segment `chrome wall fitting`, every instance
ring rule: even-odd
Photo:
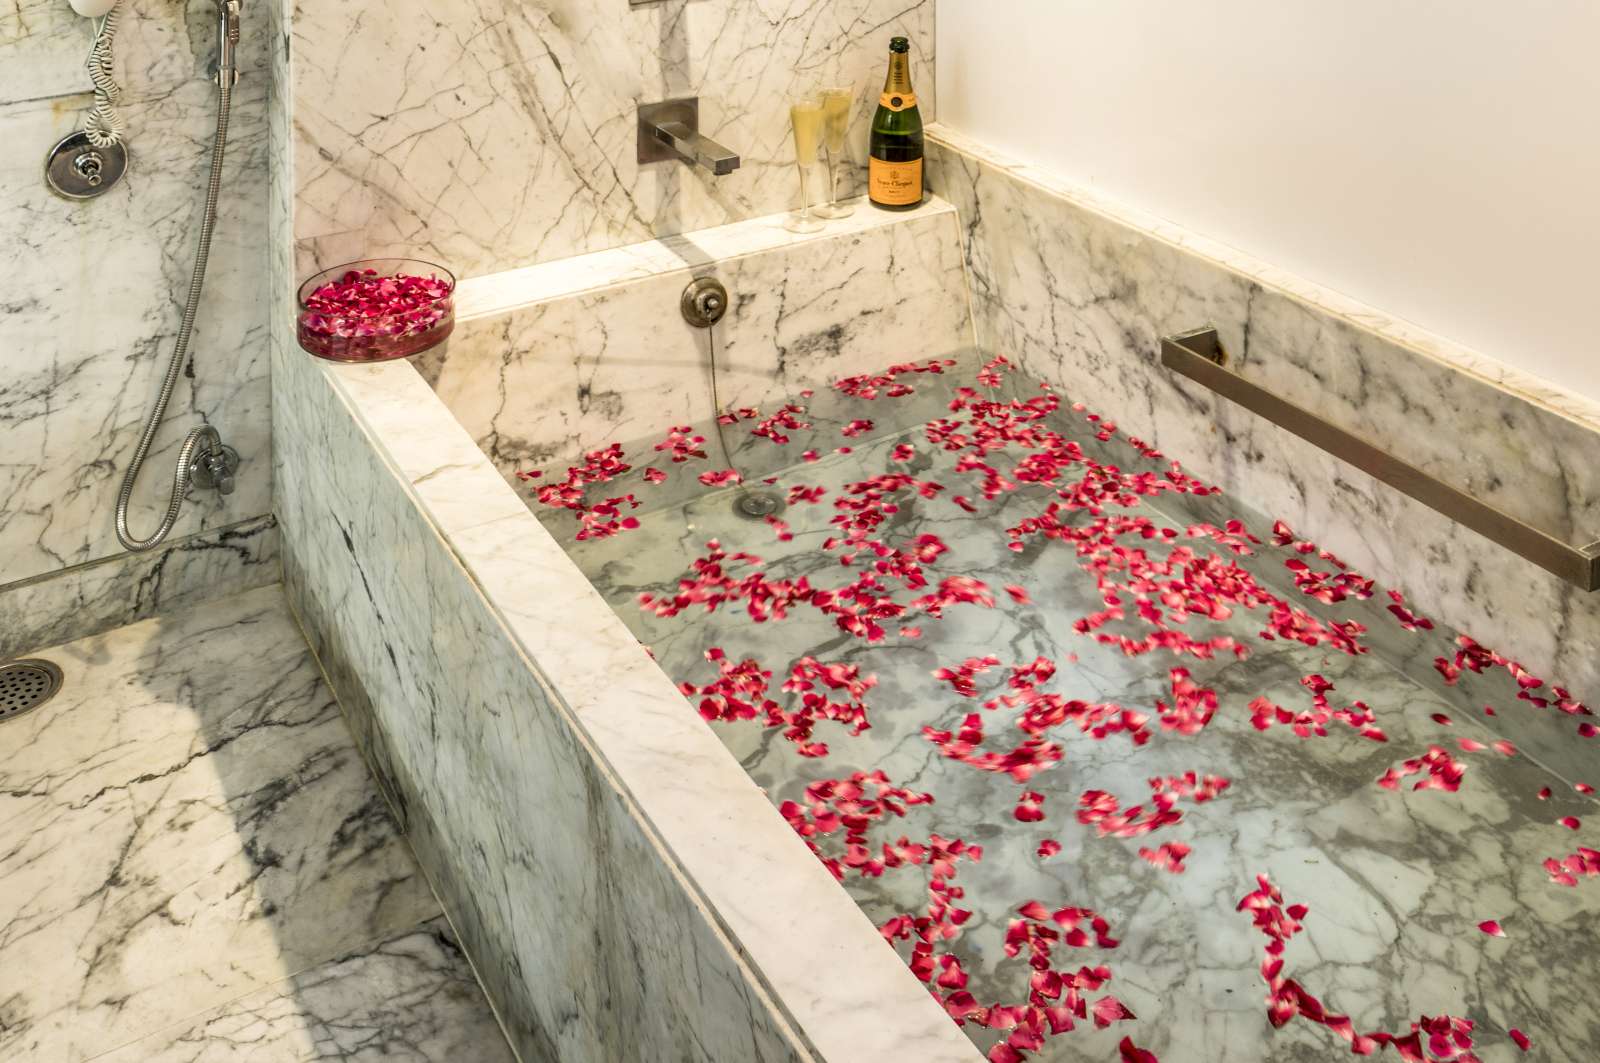
[[[727,175],[740,167],[741,161],[738,154],[699,133],[699,97],[684,97],[651,104],[640,104],[637,115],[637,162],[641,164],[676,160],[703,167],[718,176]]]
[[[680,301],[680,309],[686,321],[696,328],[710,328],[723,318],[728,308],[728,294],[724,285],[713,277],[702,277],[691,281],[682,294]]]
[[[46,183],[55,194],[71,200],[85,200],[95,198],[114,187],[127,170],[128,154],[125,145],[119,143],[104,147],[96,147],[84,132],[78,131],[67,136],[51,149],[45,164]]]
[[[241,463],[241,458],[235,449],[215,440],[209,448],[196,454],[190,465],[190,482],[201,489],[213,489],[224,495],[232,494],[235,488],[235,474]]]

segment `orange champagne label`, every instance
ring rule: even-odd
[[[885,91],[880,97],[880,104],[891,111],[900,112],[917,106],[917,98],[914,92],[896,93]]]
[[[906,162],[888,162],[872,157],[869,166],[869,193],[872,201],[889,206],[902,206],[917,203],[923,198],[923,159]]]

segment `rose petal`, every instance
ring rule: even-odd
[[[1507,936],[1499,922],[1494,920],[1486,920],[1477,924],[1479,929],[1484,933],[1491,936],[1503,938]]]

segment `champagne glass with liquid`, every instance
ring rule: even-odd
[[[787,219],[785,227],[788,231],[798,233],[812,233],[822,229],[825,225],[815,210],[813,194],[813,176],[816,170],[823,133],[824,117],[824,100],[820,94],[809,93],[791,99],[791,117],[801,189],[801,208]]]
[[[852,85],[827,86],[821,90],[823,102],[823,132],[827,166],[827,188],[823,203],[815,211],[825,218],[834,219],[846,217],[854,213],[855,205],[841,200],[839,193],[839,169],[843,158],[855,100],[855,91]]]

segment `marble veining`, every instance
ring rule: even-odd
[[[800,391],[892,361],[946,358],[969,351],[974,343],[955,212],[934,200],[913,214],[887,216],[863,205],[855,217],[805,240],[783,233],[780,218],[766,218],[599,254],[467,283],[462,302],[469,313],[446,346],[417,360],[418,369],[505,475],[570,460],[611,441],[661,437],[674,425],[709,425],[713,416],[711,358],[715,344],[718,394],[725,407],[768,406]],[[679,296],[692,275],[721,279],[730,293],[729,313],[711,332],[687,325],[678,311]],[[564,281],[568,290],[550,299]]]
[[[1089,907],[1109,917],[1118,948],[1076,951],[1065,967],[1104,962],[1115,973],[1109,987],[1139,1018],[1104,1031],[1086,1027],[1049,1042],[1037,1059],[1114,1059],[1122,1036],[1177,1063],[1325,1060],[1345,1049],[1330,1033],[1302,1020],[1275,1032],[1265,1022],[1259,934],[1234,907],[1265,871],[1310,912],[1306,935],[1287,951],[1288,973],[1365,1029],[1406,1031],[1419,1014],[1464,1014],[1476,1021],[1484,1060],[1520,1058],[1505,1031],[1520,1026],[1550,1058],[1579,1059],[1600,1033],[1600,1017],[1582,991],[1600,894],[1553,884],[1540,863],[1588,842],[1591,828],[1572,833],[1558,819],[1595,813],[1595,801],[1572,786],[1596,775],[1557,776],[1540,763],[1540,732],[1572,744],[1570,720],[1515,700],[1516,684],[1501,670],[1469,692],[1444,686],[1431,668],[1405,678],[1401,658],[1449,653],[1454,632],[1409,631],[1375,608],[1366,656],[1257,638],[1262,619],[1243,610],[1214,625],[1190,619],[1191,636],[1229,632],[1251,648],[1248,658],[1131,657],[1074,632],[1073,622],[1104,607],[1070,546],[1028,538],[1022,552],[1008,550],[1006,529],[1041,511],[1052,492],[1027,484],[970,514],[948,501],[972,477],[918,430],[780,472],[777,488],[823,487],[822,505],[794,505],[784,514],[790,541],[734,514],[727,490],[645,516],[641,527],[613,538],[574,542],[571,517],[555,512],[547,522],[582,569],[672,678],[704,685],[718,674],[703,656],[714,645],[735,661],[753,657],[780,678],[803,656],[855,666],[878,681],[866,696],[871,728],[857,737],[835,723],[818,726],[828,755],[811,759],[758,722],[712,724],[773,801],[800,800],[806,783],[873,769],[935,801],[870,829],[868,846],[932,834],[983,844],[984,859],[956,873],[972,915],[955,945],[980,1002],[1021,1000],[1029,971],[1000,948],[1009,919],[1025,901]],[[665,618],[639,606],[640,594],[670,595],[710,540],[763,557],[763,576],[835,587],[853,576],[822,543],[836,533],[832,501],[846,484],[891,469],[947,485],[932,501],[905,495],[879,536],[897,546],[934,534],[950,549],[930,565],[930,580],[953,573],[1028,592],[1031,601],[957,607],[919,623],[921,635],[867,643],[805,607],[758,625],[737,605]],[[1221,701],[1211,725],[1191,737],[1160,730],[1147,747],[1117,735],[1098,742],[1066,725],[1049,733],[1066,747],[1066,761],[1023,784],[943,757],[922,728],[956,729],[966,712],[980,713],[999,747],[1010,712],[978,705],[1003,690],[1003,667],[1043,655],[1060,666],[1048,688],[1070,697],[1133,707],[1154,717],[1157,698],[1172,699],[1166,668],[1180,663]],[[1192,770],[1233,782],[1216,801],[1187,809],[1183,823],[1138,839],[1103,838],[1074,816],[1080,792],[1098,787],[1131,804],[1149,799],[1144,779]],[[1313,672],[1331,681],[1336,706],[1358,699],[1374,708],[1388,741],[1374,743],[1335,723],[1326,739],[1256,731],[1247,704],[1259,694],[1298,708],[1308,699],[1299,680]],[[1516,736],[1520,753],[1459,752],[1467,771],[1459,792],[1389,792],[1374,783],[1390,766],[1435,744],[1492,743],[1504,732]],[[921,867],[846,878],[845,886],[876,923],[926,907],[927,876]],[[1127,508],[1170,528],[1242,516],[1226,501],[1165,494]],[[1265,543],[1242,563],[1264,583],[1327,620],[1350,618],[1352,605],[1323,606],[1293,589],[1282,563],[1299,555]],[[930,673],[988,653],[1000,657],[968,702]],[[1067,416],[1053,426],[1125,469],[1164,468],[1123,448],[1097,448],[1086,425]],[[1168,874],[1139,859],[1135,849],[1176,840],[1194,847],[1182,874]],[[1023,788],[1042,793],[1043,819],[1021,824],[1012,811]],[[1494,917],[1510,928],[1505,942],[1485,937],[1476,924]],[[1034,852],[1046,837],[1063,846],[1056,856]],[[891,460],[890,448],[909,443],[916,456]],[[1248,514],[1249,526],[1266,538],[1270,523]],[[974,1039],[987,1049],[995,1036],[976,1029]],[[987,460],[1009,472],[1014,462],[992,454]],[[873,415],[890,400],[860,404]]]
[[[40,160],[48,146],[78,126],[90,99],[83,67],[89,22],[54,0],[47,4],[28,2],[0,18],[0,131],[13,146],[0,162],[0,239],[15,261],[0,306],[0,339],[13,356],[0,391],[0,430],[7,440],[0,468],[0,586],[119,554],[111,519],[117,487],[167,362],[192,268],[216,104],[216,87],[206,79],[215,53],[215,7],[207,0],[180,5],[139,1],[125,12],[118,56],[133,164],[124,182],[99,200],[75,204],[53,197],[40,179]],[[136,531],[157,521],[177,446],[190,426],[205,420],[217,425],[245,459],[233,496],[196,492],[174,532],[180,537],[260,517],[271,510],[265,298],[261,230],[268,171],[264,117],[266,34],[247,8],[240,83],[234,104],[222,206],[191,358],[131,509]]]
[[[419,0],[392,18],[372,19],[345,5],[297,3],[292,15],[297,269],[302,276],[330,264],[373,255],[420,252],[468,277],[786,210],[799,198],[787,112],[789,93],[822,83],[856,83],[859,95],[852,155],[865,159],[867,121],[883,76],[887,41],[899,33],[915,40],[922,112],[933,114],[933,0],[840,0],[752,5],[734,0],[676,0],[636,7],[544,0],[514,5]],[[744,165],[721,179],[677,164],[635,164],[636,104],[681,95],[700,96],[702,129],[740,154]]]
[[[785,1021],[755,986],[709,916],[673,872],[543,681],[511,646],[452,552],[437,536],[346,408],[329,370],[295,353],[278,363],[280,418],[305,444],[280,450],[286,571],[291,598],[346,707],[373,715],[356,723],[357,734],[382,737],[370,754],[403,797],[412,839],[523,1059],[805,1059]],[[411,410],[412,425],[429,410],[460,433],[408,366],[356,371],[403,370],[428,402]],[[511,492],[480,454],[477,464],[493,489]]]
[[[276,363],[282,434],[298,441],[279,451],[287,578],[292,598],[345,705],[367,706],[374,717],[356,730],[380,738],[372,753],[403,794],[413,838],[524,1059],[851,1059],[911,1050],[919,1060],[971,1060],[972,1050],[833,884],[410,366],[325,367],[295,354]],[[818,947],[852,972],[859,992],[883,1005],[870,1011],[815,974]],[[775,927],[774,905],[789,914]]]
[[[268,516],[172,540],[144,554],[121,554],[0,588],[0,659],[17,656],[34,649],[101,632],[230,594],[278,582],[281,578],[276,520]]]
[[[1600,451],[1600,416],[1593,404],[1501,366],[1166,224],[1117,210],[938,129],[930,139],[930,182],[962,215],[979,341],[1108,414],[1132,433],[1184,458],[1195,471],[1257,509],[1272,512],[1374,577],[1396,587],[1434,616],[1517,658],[1541,674],[1564,676],[1575,694],[1600,701],[1600,597],[1576,589],[1285,432],[1158,366],[1159,336],[1210,322],[1250,377],[1383,443],[1405,458],[1576,545],[1600,537],[1600,465],[1587,457]]]
[[[122,13],[115,46],[119,81],[128,99],[163,95],[182,82],[209,77],[216,58],[216,0],[121,0]],[[92,23],[58,0],[14,0],[0,16],[0,102],[15,102],[76,95],[92,88],[84,65],[92,43]],[[238,52],[242,69],[254,75],[267,51],[266,36],[254,32],[256,11],[253,5],[243,11],[248,24]],[[135,126],[130,132],[136,139],[141,131]],[[48,143],[38,144],[41,155]]]
[[[8,1060],[73,1061],[96,1056],[434,919],[440,911],[350,741],[339,711],[274,585],[42,651],[65,673],[65,688],[49,704],[7,723],[0,737],[0,965],[26,978],[9,978],[3,995],[0,1051]]]
[[[354,1063],[382,1060],[409,1063],[514,1063],[514,1056],[490,1013],[452,930],[441,916],[393,938],[355,949],[224,1006],[189,1025],[160,1032],[99,1058],[108,1063],[231,1063],[237,1061],[339,1060]]]

